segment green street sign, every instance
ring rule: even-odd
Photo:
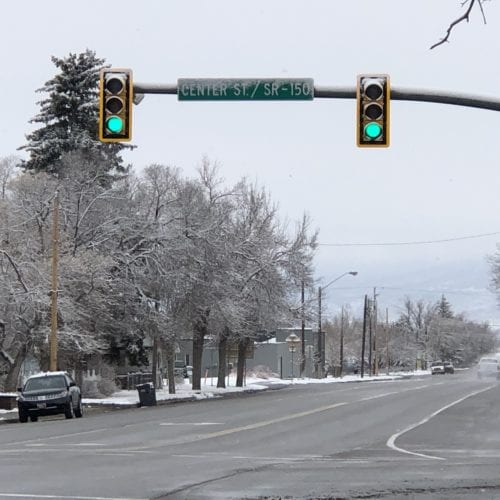
[[[312,78],[280,79],[282,78],[266,79],[195,79],[186,78],[178,79],[177,88],[178,100],[193,101],[207,100],[211,101],[226,100],[248,100],[252,101],[263,100],[312,100],[314,96],[314,83]]]

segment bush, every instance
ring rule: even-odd
[[[98,399],[103,397],[103,396],[99,391],[96,380],[84,380],[82,384],[81,390],[82,392],[82,397],[85,398]]]
[[[99,399],[110,396],[119,389],[114,381],[115,377],[115,372],[111,367],[104,365],[101,369],[101,378],[97,380],[84,380],[81,387],[82,393],[82,397],[86,398]]]
[[[111,395],[118,390],[117,386],[114,381],[106,378],[97,381],[97,388],[99,392],[102,396],[106,397]]]
[[[275,373],[267,366],[261,365],[259,365],[251,369],[247,370],[247,376],[264,379],[267,379],[272,377],[275,378],[279,378],[279,375]]]

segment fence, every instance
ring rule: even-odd
[[[120,375],[116,377],[116,382],[120,389],[125,390],[131,390],[136,389],[136,385],[147,383],[153,381],[152,374],[153,373],[137,372],[135,373],[129,373],[125,375]]]

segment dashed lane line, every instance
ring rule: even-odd
[[[78,496],[70,496],[66,495],[62,496],[54,495],[34,494],[8,493],[4,493],[0,492],[0,498],[14,498],[37,499],[52,499],[75,500],[146,500],[148,499],[138,498],[112,497],[100,497]]]

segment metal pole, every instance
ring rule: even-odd
[[[366,327],[368,299],[367,295],[365,295],[364,306],[363,324],[362,337],[362,341],[361,362],[361,378],[365,377],[364,376],[364,365],[365,353],[366,331]]]
[[[500,99],[488,96],[480,96],[442,90],[404,88],[391,86],[391,100],[416,101],[454,105],[484,109],[495,111],[500,111]],[[356,99],[356,87],[352,86],[318,86],[314,85],[314,98]],[[177,84],[161,84],[137,83],[134,83],[134,94],[166,94],[175,95],[179,92]]]
[[[58,191],[56,191],[54,200],[53,221],[52,261],[51,292],[51,321],[50,344],[50,371],[57,371],[57,353],[58,349],[57,328],[57,299],[58,277],[58,251],[59,229],[59,196]]]
[[[374,375],[378,375],[378,364],[377,341],[377,300],[376,287],[374,287],[373,312],[373,342],[374,364]]]
[[[322,308],[321,310],[322,291],[346,275],[356,276],[359,272],[355,271],[349,271],[344,273],[332,280],[323,287],[319,287],[318,292],[318,337],[315,344],[317,345],[317,350],[315,358],[315,374],[316,378],[325,377],[325,359],[326,337],[322,329]]]
[[[305,366],[306,362],[305,355],[305,297],[304,282],[302,279],[301,286],[301,342],[302,340],[301,350],[300,376],[304,378]]]
[[[386,308],[386,372],[388,376],[390,371],[389,352],[389,329],[388,312],[388,308]]]
[[[322,331],[322,305],[321,301],[322,297],[322,289],[321,285],[318,289],[318,328],[316,348],[315,359],[315,377],[320,378],[321,354],[321,349],[322,341],[321,343]]]
[[[343,351],[344,347],[344,306],[342,306],[341,311],[341,315],[340,336],[340,362],[339,377],[342,377],[343,371],[343,361],[344,355]]]
[[[372,322],[372,303],[370,299],[368,299],[368,305],[369,325],[368,323],[369,331],[369,353],[368,357],[369,367],[369,373],[371,377],[373,374],[372,356],[373,352],[373,338],[372,333],[373,335]]]

